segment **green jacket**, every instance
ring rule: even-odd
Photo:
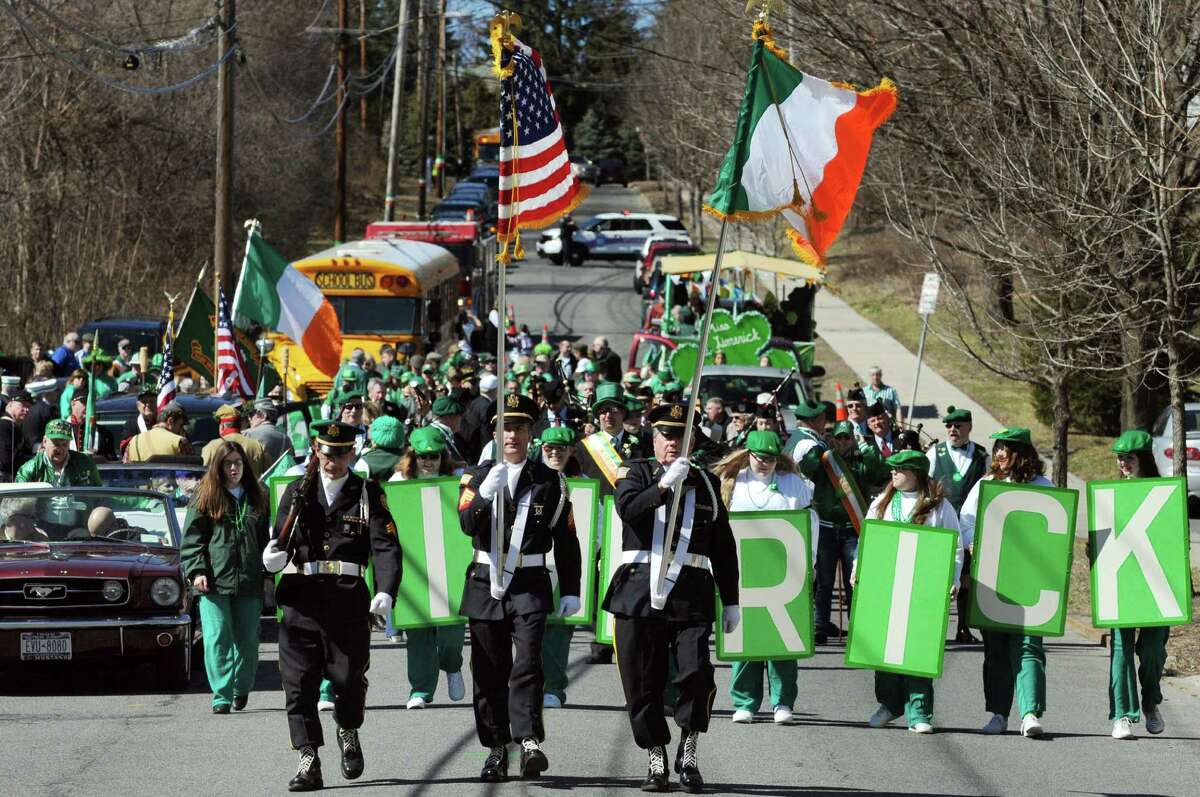
[[[261,561],[261,556],[269,538],[269,515],[248,508],[241,524],[235,522],[238,511],[230,495],[225,512],[220,521],[215,521],[189,507],[185,521],[185,530],[180,550],[182,567],[189,582],[197,575],[208,576],[210,594],[249,596],[261,595],[264,572]]]
[[[822,455],[826,449],[821,446],[811,447],[797,464],[800,471],[815,484],[812,505],[816,510],[821,521],[843,526],[850,524],[850,519],[841,501],[841,492],[829,478],[821,461]],[[843,458],[865,499],[864,511],[868,508],[870,501],[869,486],[889,477],[890,471],[878,450],[863,442],[856,451],[852,451]]]
[[[59,483],[54,469],[44,452],[40,452],[22,466],[15,476],[15,482],[44,482],[59,486],[101,486],[101,479],[97,468],[89,455],[75,451],[70,451],[63,473],[63,481]]]

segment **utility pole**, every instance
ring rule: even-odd
[[[456,138],[455,159],[456,167],[461,164],[463,152],[463,128],[461,111],[458,63],[457,52],[452,54],[451,63],[453,81],[452,86],[456,128]]]
[[[338,0],[338,25],[339,31],[337,35],[337,90],[336,101],[338,105],[335,133],[335,141],[334,208],[335,212],[333,238],[336,243],[345,242],[346,186],[346,131],[345,110],[347,86],[347,60],[345,31],[348,24],[348,0]]]
[[[426,180],[426,162],[428,155],[427,117],[428,81],[428,69],[426,45],[425,0],[418,0],[418,31],[417,35],[418,73],[418,122],[417,126],[418,144],[418,218],[424,218],[426,214],[427,187]]]
[[[446,22],[447,0],[440,0],[438,12],[438,37],[437,68],[439,81],[435,159],[441,162],[438,172],[438,195],[441,199],[445,194],[445,180],[446,164],[445,155],[446,133],[446,35]]]
[[[221,289],[228,287],[231,267],[232,243],[232,210],[234,111],[234,56],[223,61],[218,71],[217,90],[218,95],[216,124],[217,140],[214,188],[214,301],[218,300]],[[222,58],[237,42],[233,32],[236,21],[236,0],[223,0],[220,7],[220,32],[218,40],[218,57]]]
[[[384,221],[394,221],[395,187],[395,172],[397,153],[397,144],[402,121],[402,98],[405,75],[405,49],[408,18],[408,0],[400,0],[400,6],[397,33],[397,58],[395,62],[388,150],[388,162],[385,192]]]
[[[359,42],[359,62],[360,76],[368,75],[367,63],[366,18],[366,0],[359,0],[359,16],[360,24],[359,29],[360,33]],[[367,98],[365,92],[360,97],[360,129],[365,131],[367,127]]]

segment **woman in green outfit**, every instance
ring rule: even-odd
[[[1144,712],[1147,732],[1158,735],[1164,731],[1165,724],[1159,709],[1162,698],[1160,683],[1165,663],[1169,626],[1114,629],[1110,653],[1109,694],[1110,713],[1109,720],[1113,722],[1112,737],[1119,740],[1135,738],[1131,725],[1139,721],[1140,713]],[[1112,445],[1121,479],[1154,478],[1160,475],[1151,452],[1152,438],[1145,431],[1125,431]],[[1142,697],[1139,705],[1139,683]]]
[[[406,705],[406,709],[421,709],[433,701],[439,671],[446,672],[448,699],[457,702],[465,697],[465,685],[461,671],[462,667],[465,624],[453,624],[406,629],[407,649],[407,669],[410,686],[410,697]],[[446,438],[437,428],[426,426],[414,430],[409,437],[410,448],[397,463],[392,481],[442,477],[462,473],[462,464],[453,460],[447,452]]]
[[[868,510],[867,517],[952,530],[958,537],[950,601],[955,599],[959,585],[964,552],[957,514],[949,501],[944,498],[941,484],[928,476],[929,462],[921,450],[905,450],[888,457],[885,461],[892,471],[890,483]],[[933,733],[934,687],[931,678],[875,671],[875,694],[880,706],[869,720],[869,725],[876,728],[883,727],[901,715],[905,716],[909,730],[921,734]],[[852,569],[852,585],[855,579]]]
[[[226,440],[217,449],[189,507],[181,550],[181,560],[185,575],[199,595],[199,611],[203,632],[205,668],[213,694],[212,713],[228,714],[231,706],[240,712],[246,705],[257,670],[263,577],[261,554],[269,539],[269,515],[263,490],[248,472],[246,455],[238,443]]]

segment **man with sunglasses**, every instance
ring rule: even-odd
[[[946,441],[931,447],[927,453],[930,477],[942,484],[944,498],[959,512],[975,484],[990,471],[990,456],[983,446],[976,445],[970,438],[972,427],[972,411],[948,406],[942,420],[946,429]],[[979,642],[969,631],[967,616],[969,601],[969,576],[971,564],[971,553],[965,550],[962,571],[962,580],[956,601],[958,620],[955,641],[962,644]]]
[[[848,419],[854,426],[856,439],[860,441],[871,435],[867,425],[866,416],[866,409],[867,405],[864,389],[858,385],[847,392],[845,402]]]

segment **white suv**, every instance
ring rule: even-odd
[[[689,239],[686,227],[675,217],[662,214],[634,213],[602,213],[581,224],[573,236],[573,244],[569,263],[577,266],[590,259],[615,260],[637,260],[647,239],[653,236]],[[560,227],[543,231],[537,243],[537,252],[559,266],[565,261]]]

